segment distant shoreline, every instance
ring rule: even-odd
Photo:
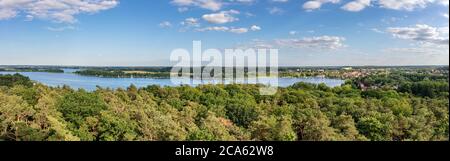
[[[127,66],[115,65],[4,65],[0,64],[0,68],[5,67],[46,67],[75,68],[165,68],[172,67],[168,65],[166,66],[153,66],[131,65]],[[402,67],[446,67],[450,66],[449,64],[444,64],[442,65],[337,65],[309,66],[280,66],[277,68],[335,68],[350,67],[354,67],[360,68],[362,67],[369,68],[373,67],[376,68],[385,67],[383,68],[397,67],[395,68]]]

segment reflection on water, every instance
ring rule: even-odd
[[[73,73],[77,69],[64,69],[65,73],[54,73],[32,72],[18,72],[18,73],[28,77],[33,80],[54,87],[66,85],[76,89],[81,88],[92,91],[96,89],[96,85],[105,88],[125,88],[133,84],[139,87],[144,87],[149,85],[172,86],[178,86],[181,84],[174,83],[168,78],[164,79],[144,78],[105,78],[85,76],[81,76]],[[286,87],[298,82],[303,82],[319,84],[319,83],[323,83],[331,87],[339,86],[345,82],[339,79],[319,78],[312,77],[314,78],[278,78],[278,83],[277,81],[279,87]],[[273,80],[277,78],[263,78],[258,81],[261,82],[277,82]],[[209,84],[216,84],[220,82],[216,80],[207,80],[200,83]],[[0,72],[0,74],[14,74],[17,72]],[[225,81],[225,85],[231,83],[234,81],[228,80]],[[243,80],[238,80],[238,82],[243,82]],[[191,85],[195,86],[197,83]],[[251,84],[255,82],[249,82]]]

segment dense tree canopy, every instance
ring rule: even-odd
[[[394,74],[389,76],[373,76],[355,79],[339,87],[331,88],[322,84],[318,85],[303,83],[298,83],[286,88],[279,88],[277,95],[267,96],[259,95],[259,85],[203,85],[196,87],[183,86],[179,87],[168,87],[150,86],[143,88],[137,88],[133,85],[126,89],[107,89],[99,88],[94,91],[74,90],[67,87],[50,87],[37,83],[32,83],[28,78],[18,75],[8,75],[0,76],[0,140],[59,140],[72,141],[83,140],[90,141],[139,140],[276,140],[286,141],[307,140],[385,140],[392,141],[415,140],[449,140],[449,119],[448,78],[418,75],[412,76],[401,76]],[[360,83],[373,88],[361,88]]]

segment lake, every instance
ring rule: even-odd
[[[32,80],[42,83],[46,85],[55,87],[60,86],[67,85],[75,89],[82,88],[91,91],[95,90],[97,86],[105,88],[110,88],[114,89],[121,88],[126,88],[132,84],[138,87],[145,87],[149,85],[172,86],[178,86],[181,84],[174,83],[168,78],[161,79],[157,78],[103,78],[99,77],[83,76],[72,73],[77,70],[74,69],[64,69],[65,73],[56,73],[34,72],[0,72],[0,74],[13,74],[18,73],[28,77]],[[286,87],[298,82],[304,82],[318,84],[323,83],[331,87],[341,86],[344,82],[344,80],[336,79],[325,78],[315,77],[309,77],[307,78],[278,78],[278,87]],[[277,78],[263,78],[262,81],[265,82],[272,82]],[[209,84],[214,84],[214,81],[205,81],[202,83]],[[231,81],[225,81],[225,85],[231,83]],[[195,86],[194,83],[190,85]]]

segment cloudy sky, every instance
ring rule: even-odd
[[[168,65],[171,51],[177,48],[192,49],[192,40],[201,40],[204,49],[211,48],[225,49],[230,48],[279,48],[279,64],[285,66],[297,65],[302,66],[365,65],[449,65],[449,0],[443,0],[150,0],[0,0],[0,65],[20,64],[41,65],[120,65],[129,66],[142,65],[147,66]]]

